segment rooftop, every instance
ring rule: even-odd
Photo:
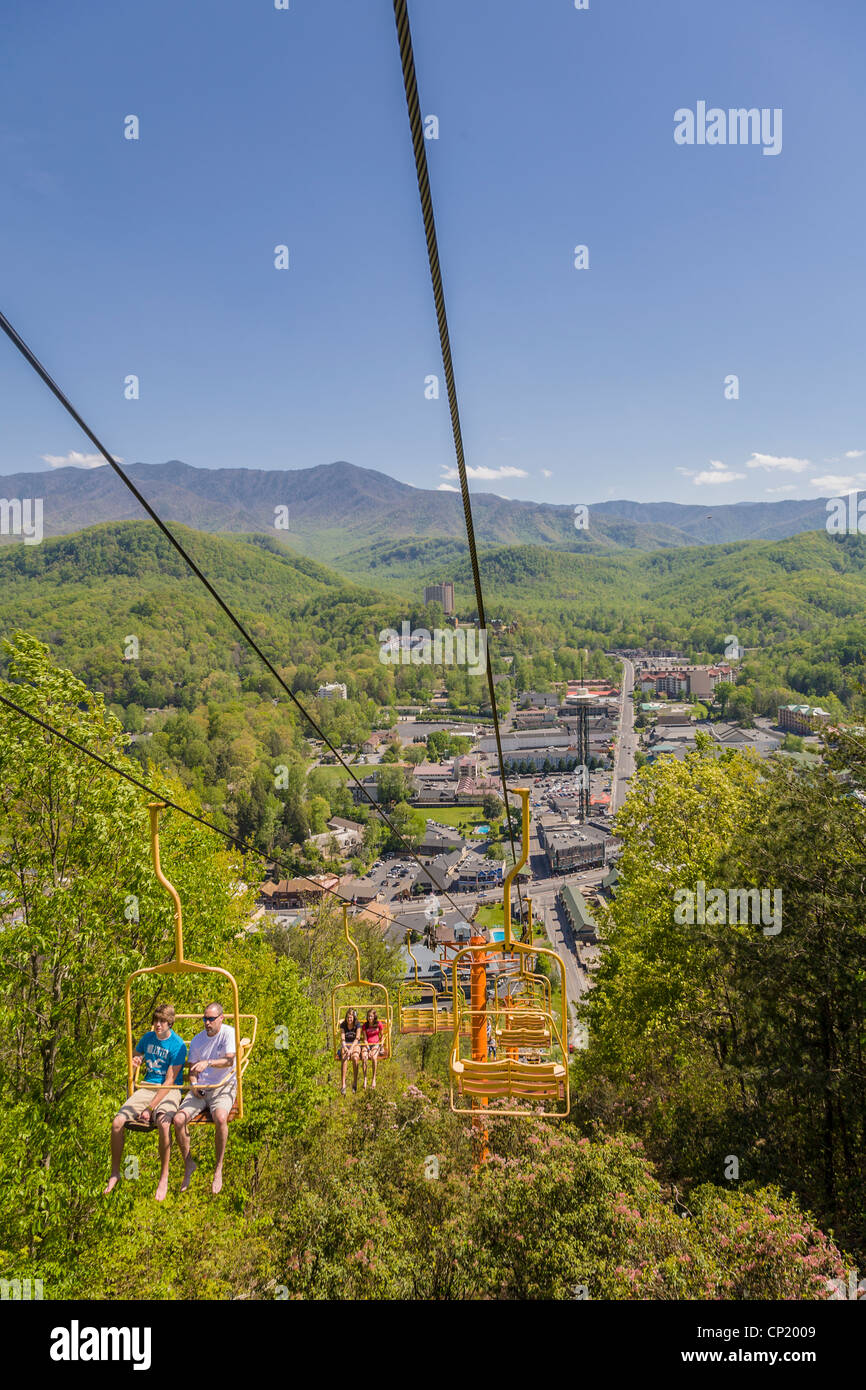
[[[579,923],[588,930],[596,930],[597,924],[589,912],[587,905],[581,893],[570,885],[566,885],[560,890],[568,911],[575,922]]]

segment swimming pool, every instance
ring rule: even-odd
[[[504,941],[505,935],[504,928],[492,928],[490,931],[491,940],[496,941]]]
[[[476,828],[478,833],[485,834],[489,834],[490,826],[487,824],[479,824]]]

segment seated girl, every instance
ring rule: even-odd
[[[362,1052],[361,1029],[355,1009],[349,1008],[340,1024],[341,1043],[339,1050],[339,1057],[342,1063],[341,1078],[341,1094],[345,1094],[348,1061],[352,1061],[354,1070],[353,1091],[357,1091],[358,1067]]]
[[[363,1036],[364,1042],[361,1053],[364,1076],[364,1089],[367,1085],[367,1059],[371,1060],[373,1065],[372,1088],[376,1088],[376,1080],[378,1061],[384,1050],[384,1029],[375,1010],[371,1008],[367,1012],[366,1019],[363,1026]]]

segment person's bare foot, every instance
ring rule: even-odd
[[[167,1194],[168,1182],[168,1174],[161,1178],[155,1193],[155,1200],[161,1202],[164,1200]]]
[[[185,1164],[184,1177],[180,1191],[184,1192],[188,1190],[192,1178],[198,1165],[191,1157]]]
[[[218,1195],[222,1187],[222,1171],[220,1169],[215,1171],[211,1189],[213,1195]]]
[[[111,1193],[119,1182],[119,1174],[112,1174],[109,1179],[108,1183],[103,1191],[103,1195],[107,1195]]]

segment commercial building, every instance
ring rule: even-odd
[[[758,727],[746,729],[728,721],[683,721],[660,724],[651,732],[646,756],[651,760],[667,752],[680,759],[696,747],[696,735],[699,730],[707,735],[712,744],[720,749],[733,748],[739,751],[750,751],[763,758],[775,753],[781,745],[781,737],[777,734]]]
[[[438,841],[432,842],[439,845],[445,844],[445,851],[438,854],[426,868],[417,868],[413,879],[407,880],[408,893],[414,896],[435,894],[441,891],[452,891],[463,851],[462,840],[458,843]],[[420,852],[427,853],[423,844]]]
[[[419,847],[419,853],[425,857],[438,855],[463,850],[465,842],[459,832],[452,828],[438,826],[428,819]]]
[[[502,861],[492,860],[469,850],[463,857],[459,865],[457,875],[457,889],[462,892],[476,892],[498,887],[502,883],[503,871]]]
[[[778,707],[778,725],[783,731],[798,734],[806,734],[815,733],[830,723],[833,717],[829,712],[819,707],[792,704]]]
[[[267,880],[262,884],[257,902],[267,910],[294,909],[320,902],[327,893],[337,891],[340,880],[336,874],[324,874],[307,878],[283,879],[275,881]]]
[[[553,707],[546,707],[542,709],[533,708],[517,711],[514,716],[513,724],[514,730],[528,730],[551,727],[557,723],[557,709]]]
[[[597,942],[597,924],[589,912],[586,902],[581,893],[570,885],[566,885],[559,891],[558,900],[578,940],[586,942]]]
[[[371,754],[384,751],[391,743],[400,740],[396,727],[389,730],[375,730],[361,746],[361,751],[365,754]]]
[[[560,815],[550,813],[541,817],[538,826],[539,842],[546,855],[551,872],[556,873],[570,872],[580,869],[605,866],[607,860],[607,845],[613,841],[605,832],[585,824],[580,826]]]
[[[547,709],[556,709],[559,704],[559,696],[555,693],[545,693],[533,691],[524,691],[518,695],[518,705],[522,708],[529,708],[542,710]]]
[[[485,798],[489,795],[501,795],[501,784],[497,779],[486,777],[463,777],[458,783],[455,796],[456,804],[461,805],[482,805]]]
[[[318,687],[316,697],[318,699],[338,699],[347,700],[347,687],[345,683],[330,682],[322,685]]]
[[[453,582],[447,581],[446,582],[425,587],[424,594],[424,601],[425,605],[432,602],[437,602],[441,604],[446,617],[455,615],[454,587]]]
[[[636,675],[636,683],[644,694],[664,694],[670,697],[690,696],[696,698],[710,698],[720,682],[732,683],[734,675],[733,669],[727,663],[714,666],[685,666],[659,669],[655,667],[642,668]]]

